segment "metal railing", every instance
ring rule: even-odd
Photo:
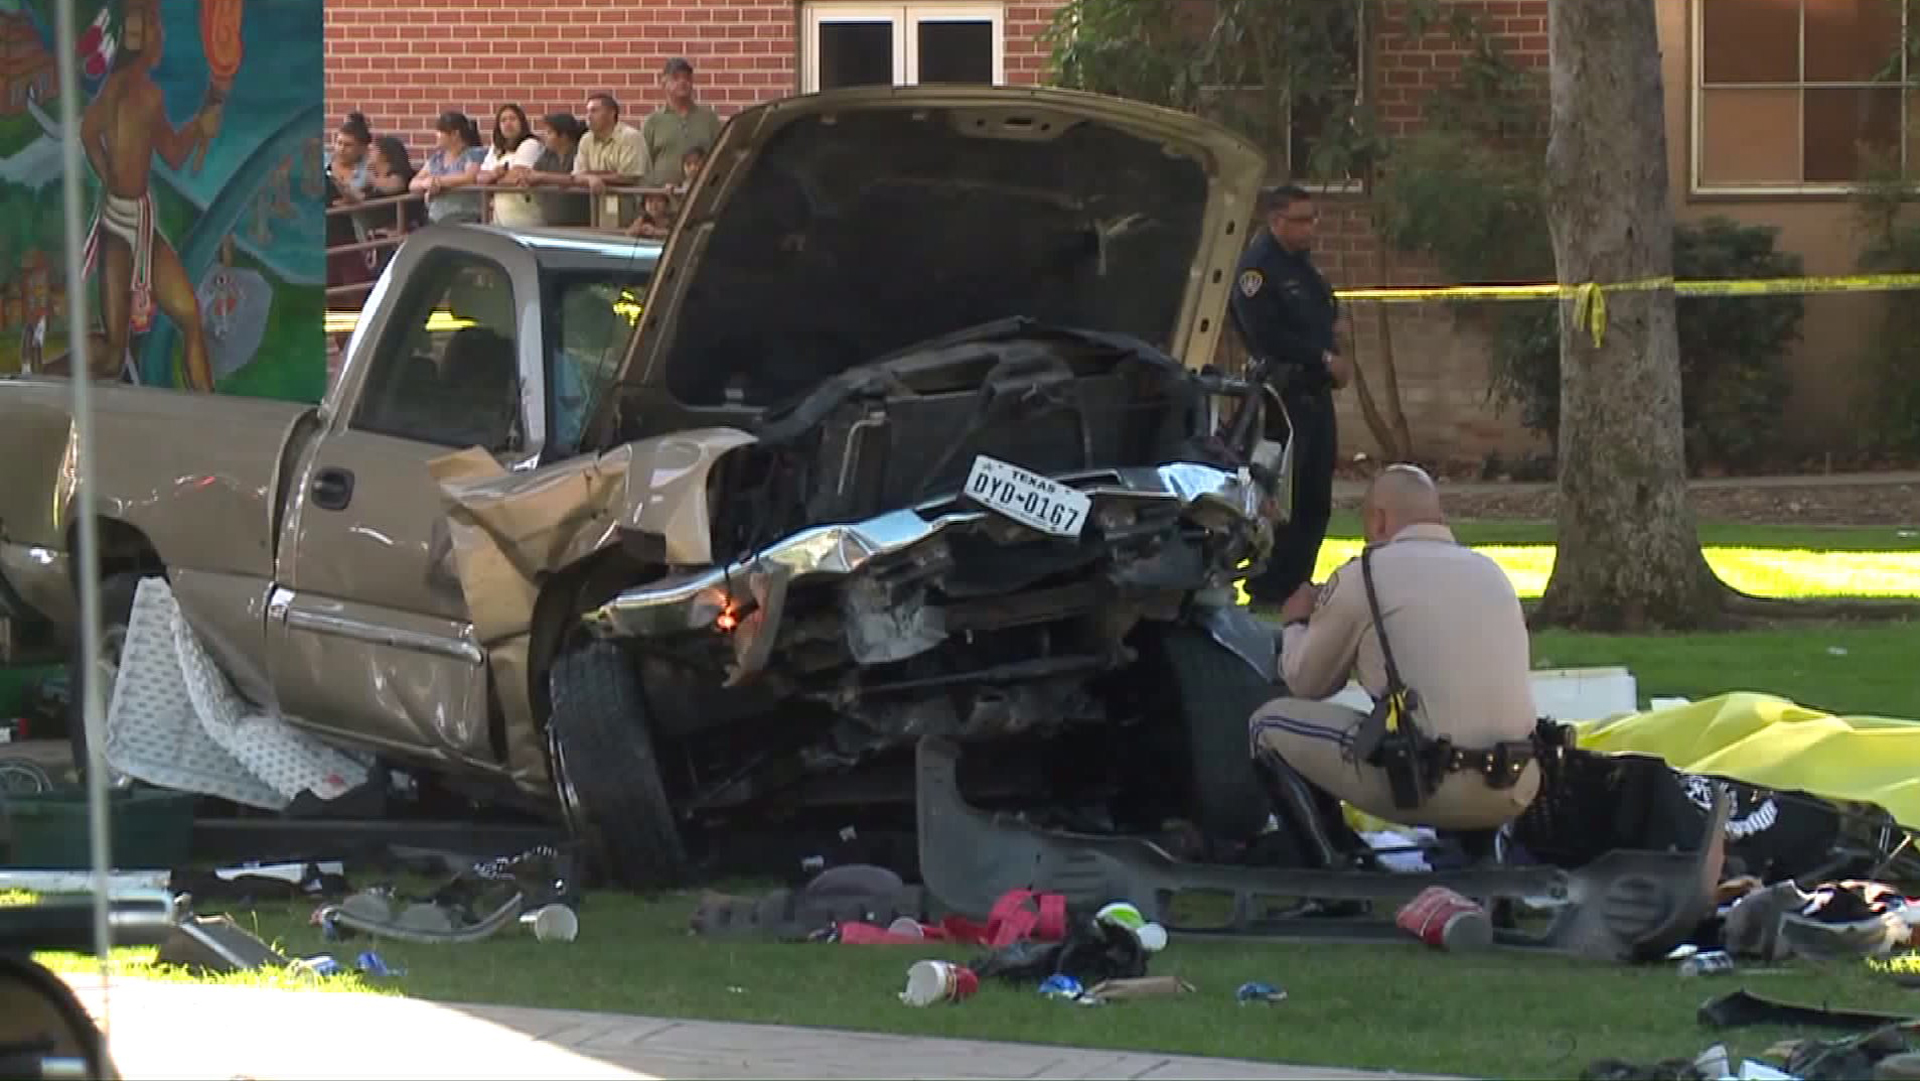
[[[626,223],[606,220],[606,208],[611,197],[629,197],[638,200],[652,194],[672,194],[670,189],[661,187],[605,186],[597,196],[586,189],[554,186],[473,185],[451,190],[446,196],[472,192],[481,195],[481,221],[492,222],[494,194],[526,195],[541,199],[557,196],[578,197],[587,203],[589,222],[584,228],[607,232],[622,232]],[[404,242],[411,208],[425,205],[426,194],[410,192],[398,195],[372,197],[353,203],[340,202],[326,209],[327,217],[368,215],[372,211],[390,208],[393,216],[392,225],[368,226],[368,231],[381,233],[370,239],[325,247],[329,268],[335,256],[377,251],[390,252]],[[327,286],[326,293],[330,308],[337,299],[360,300],[371,290],[379,268],[370,266],[368,281]]]

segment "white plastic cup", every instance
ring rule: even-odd
[[[1168,934],[1164,927],[1156,923],[1150,922],[1142,925],[1135,933],[1145,951],[1149,953],[1156,953],[1164,949],[1168,943]]]
[[[522,915],[521,922],[530,926],[536,938],[541,941],[572,942],[577,936],[579,925],[577,915],[569,906],[555,903],[544,906],[539,909]]]
[[[910,966],[905,990],[900,995],[902,1002],[912,1007],[928,1007],[941,1002],[957,1001],[973,994],[978,988],[978,979],[970,970],[951,962],[936,960],[921,960]]]

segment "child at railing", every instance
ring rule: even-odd
[[[627,235],[638,238],[653,239],[663,239],[667,237],[673,223],[673,211],[669,195],[655,190],[644,195],[641,215],[626,229]]]

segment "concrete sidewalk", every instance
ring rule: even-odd
[[[862,1079],[866,1078],[1053,1079],[1083,1078],[1212,1079],[1376,1078],[1414,1076],[1284,1066],[1270,1063],[848,1032],[779,1026],[674,1020],[561,1010],[441,1004],[386,996],[116,980],[110,987],[110,1044],[122,1076],[132,1081],[166,1078],[243,1078],[259,1081],[304,1078],[522,1078],[577,1079],[725,1078]],[[96,975],[66,977],[90,1012],[99,1018],[103,998]]]

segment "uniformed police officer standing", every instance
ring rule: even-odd
[[[1272,383],[1281,394],[1294,429],[1291,521],[1279,538],[1265,570],[1245,583],[1254,605],[1278,606],[1311,578],[1330,518],[1337,437],[1332,391],[1345,386],[1352,377],[1351,362],[1339,354],[1334,333],[1338,307],[1331,286],[1310,261],[1317,214],[1308,191],[1290,184],[1262,191],[1261,210],[1267,226],[1242,256],[1229,310],[1248,353],[1274,363]]]

